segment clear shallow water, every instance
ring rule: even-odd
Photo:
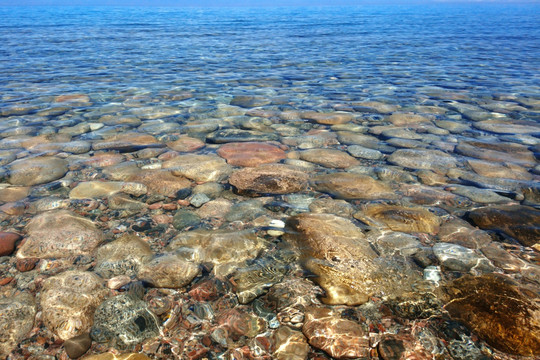
[[[540,27],[539,6],[438,6],[420,7],[209,9],[137,8],[0,8],[0,242],[0,313],[8,314],[0,322],[1,355],[13,359],[46,355],[66,360],[67,338],[90,332],[93,355],[114,348],[122,352],[140,351],[153,358],[269,358],[288,359],[348,357],[367,359],[504,359],[533,358],[540,354],[537,332],[540,281],[539,214]],[[85,296],[66,307],[61,302],[78,288]],[[266,162],[284,165],[265,167]]]

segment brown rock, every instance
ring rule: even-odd
[[[305,267],[317,276],[313,279],[326,291],[326,297],[321,300],[328,304],[338,304],[357,305],[366,302],[372,294],[382,292],[389,292],[393,294],[398,294],[409,287],[409,281],[413,281],[418,274],[410,274],[402,267],[392,269],[392,262],[387,263],[378,259],[376,254],[360,229],[349,220],[338,216],[326,214],[300,214],[289,218],[286,223],[286,232],[283,237],[302,252],[301,259]]]
[[[33,270],[38,262],[39,262],[39,259],[29,258],[27,259],[17,259],[16,264],[16,266],[17,270],[21,272],[25,272]]]
[[[303,360],[307,359],[310,348],[304,335],[299,331],[294,330],[287,326],[280,326],[274,333],[272,336],[272,341],[274,345],[273,357],[278,360]]]
[[[59,103],[90,103],[90,98],[88,95],[84,94],[67,94],[65,95],[60,95],[55,97],[54,102]]]
[[[199,139],[187,136],[180,136],[177,140],[170,142],[166,144],[169,148],[175,151],[182,152],[192,152],[204,147],[205,143]]]
[[[335,315],[331,309],[311,307],[306,309],[305,320],[302,331],[312,346],[316,348],[324,351],[332,357],[337,359],[360,358],[369,358],[370,352],[369,339],[360,325],[354,321],[342,319]]]
[[[497,163],[478,160],[468,159],[467,162],[477,174],[488,177],[501,178],[513,179],[518,180],[532,180],[532,175],[526,169],[516,164],[510,163]]]
[[[191,187],[191,181],[184,177],[172,175],[170,171],[164,170],[142,170],[126,178],[128,179],[126,180],[141,183],[146,185],[150,194],[158,194],[174,198],[179,190]]]
[[[17,345],[18,343],[22,341],[33,328],[34,320],[36,313],[36,306],[33,296],[28,293],[21,293],[12,297],[0,298],[0,358],[5,359]]]
[[[489,344],[495,348],[507,353],[525,356],[540,356],[540,299],[536,293],[520,287],[506,276],[494,274],[475,277],[468,275],[453,281],[443,288],[443,298],[448,302],[445,307],[452,317],[458,319]]]
[[[352,199],[392,199],[396,198],[396,194],[389,186],[382,182],[374,179],[366,175],[340,172],[336,173],[321,175],[314,178],[310,181],[315,190],[329,194],[341,199],[351,200]]]
[[[31,187],[10,186],[5,188],[0,189],[0,203],[4,203],[15,202],[22,200],[27,197],[30,191]]]
[[[78,358],[85,354],[91,346],[92,341],[88,333],[85,333],[80,335],[73,338],[69,339],[64,342],[64,347],[68,356],[72,359]]]
[[[55,210],[45,212],[33,218],[28,224],[26,229],[28,236],[26,240],[17,253],[17,258],[49,258],[56,257],[61,258],[80,255],[89,255],[99,244],[103,238],[103,234],[101,230],[97,229],[93,222],[66,210]]]
[[[424,233],[435,234],[438,232],[441,221],[439,217],[433,214],[424,208],[416,207],[407,207],[382,204],[369,204],[362,207],[360,211],[354,214],[354,217],[362,221],[371,226],[386,228],[396,231],[410,233],[414,233],[419,232]]]
[[[278,164],[271,164],[267,165],[263,165],[253,168],[245,168],[234,172],[229,179],[229,183],[237,188],[239,192],[247,194],[285,194],[298,192],[304,190],[307,186],[308,177],[305,173],[290,166]]]
[[[495,206],[478,208],[468,213],[468,217],[474,224],[482,229],[500,231],[516,239],[525,246],[533,246],[539,243],[540,239],[540,229],[538,225],[540,222],[540,211],[532,207],[516,205],[505,205],[503,206]]]
[[[201,155],[187,154],[178,156],[166,161],[162,165],[163,169],[169,169],[173,175],[182,176],[195,181],[202,182],[218,182],[226,179],[232,169],[222,158],[212,155]]]
[[[302,118],[312,120],[320,124],[329,125],[333,125],[342,124],[350,122],[353,118],[352,114],[345,112],[323,113],[316,112],[312,111],[308,111],[301,114]]]
[[[249,167],[255,167],[262,164],[272,163],[277,162],[287,157],[286,156],[285,152],[277,146],[266,143],[258,142],[241,142],[239,143],[228,143],[223,145],[217,150],[217,154],[226,159],[228,164],[236,166]]]
[[[115,153],[98,153],[90,157],[82,159],[78,163],[84,166],[90,166],[96,168],[106,167],[116,165],[121,163],[125,161],[125,156],[121,154]]]
[[[101,150],[114,150],[122,152],[131,152],[151,147],[165,147],[165,145],[161,143],[154,137],[152,135],[133,132],[129,132],[113,136],[102,141],[97,141],[92,144],[92,148],[96,151]]]
[[[147,259],[153,255],[150,246],[142,239],[136,235],[132,234],[125,234],[116,240],[102,246],[97,250],[96,259],[96,263],[94,271],[101,276],[107,278],[120,275],[125,275],[132,276],[136,274],[141,264]]]
[[[472,249],[481,249],[492,241],[488,233],[472,226],[462,219],[456,218],[443,224],[440,229],[438,236],[440,241],[450,243],[457,244]]]
[[[388,162],[407,168],[414,169],[432,170],[441,174],[446,174],[449,168],[454,168],[457,164],[457,160],[453,157],[439,150],[419,149],[401,149],[396,151],[388,158]]]
[[[455,151],[460,154],[472,157],[497,163],[504,162],[514,163],[526,166],[535,166],[537,162],[532,151],[529,150],[527,146],[515,143],[479,141],[463,141],[456,146]]]
[[[427,122],[431,121],[429,119],[421,115],[412,113],[394,113],[388,117],[388,121],[390,121],[393,125],[398,126],[404,126]]]
[[[94,312],[97,307],[107,295],[108,291],[103,284],[102,279],[93,273],[81,271],[67,271],[55,276],[51,277],[44,281],[41,293],[41,307],[43,310],[43,321],[46,327],[63,339],[69,339],[89,331],[92,325]]]
[[[15,185],[27,186],[43,184],[62,178],[68,171],[66,160],[55,157],[44,157],[27,158],[15,161],[16,162],[11,163],[10,170],[9,183]]]
[[[358,160],[346,153],[339,150],[331,149],[311,149],[300,152],[300,158],[303,160],[318,164],[325,167],[332,168],[338,168],[340,169],[358,165],[361,163]]]
[[[137,275],[138,279],[149,282],[153,287],[170,288],[180,288],[189,284],[199,273],[199,266],[197,263],[189,262],[172,255],[166,255],[154,258],[153,260],[142,265]]]
[[[0,256],[5,256],[10,255],[15,249],[15,243],[23,238],[18,234],[10,232],[0,232]]]

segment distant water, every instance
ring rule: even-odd
[[[137,88],[152,92],[179,86],[215,96],[234,95],[260,87],[257,91],[283,95],[299,106],[326,100],[359,100],[387,95],[402,105],[416,100],[423,88],[433,86],[474,92],[478,96],[501,92],[529,95],[540,93],[540,23],[538,6],[440,6],[324,8],[176,8],[8,7],[0,8],[0,89],[4,102],[36,101],[39,96],[75,91],[98,95],[106,102],[122,90]],[[297,84],[303,89],[298,93]]]

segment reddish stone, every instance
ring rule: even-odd
[[[195,285],[188,293],[194,300],[199,301],[208,301],[216,299],[218,295],[218,290],[214,281],[210,280],[206,280]]]
[[[22,238],[21,236],[15,233],[9,232],[0,232],[0,256],[4,256],[9,255],[15,250],[15,243]]]
[[[25,272],[30,271],[34,269],[39,260],[40,259],[34,258],[28,258],[26,259],[17,259],[16,266],[17,270],[21,272]]]
[[[278,162],[286,157],[286,153],[277,146],[266,143],[258,142],[243,142],[239,143],[228,143],[223,145],[217,150],[217,154],[226,159],[230,165],[246,167],[254,167],[262,164]]]
[[[0,286],[3,286],[8,284],[15,278],[11,277],[3,277],[5,278],[0,278]]]
[[[205,143],[199,139],[191,137],[185,136],[181,136],[178,140],[166,144],[171,149],[175,151],[182,152],[192,152],[197,150],[205,146]]]
[[[162,208],[165,210],[176,210],[178,208],[177,204],[171,203],[167,204],[163,204]]]
[[[24,203],[20,202],[10,202],[0,206],[0,211],[13,216],[21,215],[24,213],[25,207]]]
[[[56,96],[54,100],[56,103],[69,102],[81,102],[86,103],[90,102],[90,98],[88,95],[82,94],[69,94],[65,95],[62,95]]]

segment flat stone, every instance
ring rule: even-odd
[[[272,355],[276,360],[306,360],[310,351],[310,347],[304,335],[300,331],[294,330],[287,326],[281,326],[272,334],[272,341],[275,349]]]
[[[28,333],[32,330],[36,313],[36,305],[33,296],[25,292],[19,294],[11,297],[6,297],[0,298],[0,323],[0,357],[5,358],[10,354],[21,341],[25,339]]]
[[[486,232],[470,225],[469,223],[461,219],[457,218],[444,223],[441,227],[438,236],[441,242],[457,244],[472,249],[481,249],[492,241],[491,236]]]
[[[368,358],[370,355],[369,337],[358,323],[350,320],[342,319],[330,309],[326,308],[321,308],[311,307],[306,309],[305,320],[302,331],[307,338],[310,345],[325,352],[333,358],[340,359]]]
[[[383,158],[384,156],[380,151],[360,146],[361,145],[351,145],[347,147],[347,151],[353,156],[357,158],[361,158],[371,160],[378,160]]]
[[[140,183],[146,185],[149,194],[157,194],[173,198],[176,198],[178,191],[191,187],[191,181],[184,177],[174,175],[168,170],[142,170],[138,169],[135,173],[127,176],[126,180],[131,182]]]
[[[22,237],[18,234],[11,232],[0,232],[0,256],[7,256],[11,254],[15,249],[16,242],[22,239]]]
[[[100,198],[104,198],[120,192],[133,195],[138,196],[148,193],[145,184],[124,182],[104,181],[89,181],[80,183],[70,191],[69,196],[72,199]]]
[[[244,95],[237,95],[239,96],[234,96],[230,103],[230,105],[243,107],[245,108],[249,108],[258,107],[270,104],[271,100],[265,98],[260,96]]]
[[[330,168],[347,168],[353,166],[360,165],[359,161],[342,151],[333,149],[311,149],[300,152],[300,157],[302,160],[307,161],[324,166]]]
[[[86,353],[90,348],[92,344],[92,341],[88,333],[85,333],[80,335],[73,338],[69,339],[64,342],[64,346],[66,353],[71,359],[75,359],[80,357]]]
[[[442,266],[450,270],[456,271],[467,272],[473,269],[480,271],[493,271],[494,269],[493,265],[480,253],[460,245],[448,243],[438,243],[433,246],[433,251]]]
[[[149,245],[138,236],[131,234],[125,234],[116,240],[102,246],[97,250],[96,259],[95,272],[105,278],[111,278],[115,276],[123,275],[134,276],[143,262],[150,258],[153,254]]]
[[[169,148],[175,151],[182,152],[193,152],[204,147],[205,143],[199,139],[187,136],[180,136],[177,140],[170,142],[166,144]]]
[[[398,110],[399,106],[394,105],[380,102],[376,101],[366,101],[362,102],[353,102],[352,105],[355,111],[360,112],[387,114],[392,113]]]
[[[28,158],[15,161],[10,164],[8,182],[13,185],[28,186],[43,184],[62,178],[68,171],[67,165],[68,165],[67,161],[63,159],[55,157],[47,157],[42,157]]]
[[[410,113],[394,113],[389,116],[387,120],[396,126],[404,126],[417,124],[421,123],[430,122],[430,119],[418,114]]]
[[[524,121],[520,122],[513,120],[487,120],[485,121],[474,122],[473,126],[478,129],[499,134],[527,134],[540,135],[540,126],[532,121]]]
[[[327,193],[341,199],[349,200],[354,199],[393,199],[397,197],[394,191],[387,185],[383,182],[374,179],[370,176],[359,174],[341,172],[329,174],[321,175],[313,178],[310,182],[314,189],[320,192]]]
[[[171,240],[167,248],[168,252],[174,251],[181,259],[198,263],[210,263],[214,264],[213,273],[219,276],[224,276],[236,270],[238,266],[247,260],[256,258],[261,250],[265,247],[263,240],[258,237],[251,231],[240,231],[218,230],[211,231],[205,230],[195,230],[187,232],[181,233]]]
[[[317,276],[313,279],[325,290],[326,296],[321,300],[328,304],[336,304],[357,305],[367,302],[370,296],[374,294],[389,291],[393,294],[398,294],[405,288],[410,288],[409,281],[415,279],[403,268],[392,268],[392,262],[387,262],[378,258],[363,232],[348,219],[328,214],[300,214],[289,218],[286,223],[286,232],[282,237],[300,250],[302,262],[307,269]]]
[[[188,262],[173,255],[157,256],[150,261],[143,264],[139,270],[137,277],[141,280],[148,282],[154,287],[165,288],[180,288],[189,284],[200,272],[198,263]]]
[[[8,186],[10,187],[0,188],[0,203],[16,202],[25,199],[28,195],[30,193],[31,187],[13,186]]]
[[[49,278],[44,281],[41,293],[40,304],[43,311],[43,321],[46,327],[64,340],[78,336],[88,331],[92,325],[94,312],[97,307],[109,292],[103,284],[103,280],[93,273],[81,271],[67,271]]]
[[[498,178],[503,178],[519,180],[531,180],[533,175],[524,168],[516,164],[510,163],[497,163],[478,160],[468,159],[467,162],[476,173],[482,176]]]
[[[351,113],[343,112],[323,113],[311,111],[301,113],[302,118],[312,120],[319,124],[329,125],[344,124],[349,122],[353,120],[353,116]]]
[[[99,305],[94,314],[94,323],[91,329],[90,334],[92,340],[122,350],[132,349],[138,344],[142,343],[146,339],[156,337],[160,335],[159,328],[159,319],[148,308],[147,304],[142,300],[129,293],[122,294],[109,298]]]
[[[417,233],[415,232],[434,234],[438,232],[441,219],[437,216],[426,209],[419,207],[408,207],[384,204],[370,204],[362,206],[360,211],[354,214],[354,217],[362,221],[371,226],[390,229],[390,230],[408,233]]]
[[[157,147],[165,147],[165,144],[160,143],[154,136],[148,134],[144,134],[133,132],[127,133],[116,135],[102,141],[97,141],[92,144],[92,148],[96,151],[103,150],[113,150],[121,152],[132,152],[146,148]]]
[[[213,132],[207,135],[206,140],[207,142],[216,144],[220,144],[232,142],[247,142],[270,141],[279,141],[279,135],[275,133],[255,131],[250,130],[232,129],[224,129]]]
[[[230,165],[227,164],[225,160],[217,156],[211,155],[199,155],[187,154],[185,155],[178,156],[164,162],[162,166],[163,169],[169,169],[173,175],[180,176],[199,182],[218,182],[226,179],[229,175],[232,169]]]
[[[532,207],[515,205],[495,206],[478,208],[469,212],[468,217],[473,224],[485,230],[489,230],[500,231],[514,238],[526,246],[534,246],[540,242],[540,229],[537,224],[540,224],[540,211]]]
[[[233,172],[229,179],[229,183],[235,187],[239,192],[247,194],[285,194],[298,192],[304,190],[307,186],[308,175],[305,173],[290,166],[278,164],[267,164],[252,168],[246,168]]]
[[[26,227],[27,235],[24,243],[17,252],[17,258],[61,258],[80,255],[90,255],[103,239],[103,232],[97,228],[91,220],[79,216],[68,210],[51,210],[38,215],[31,220]]]
[[[393,164],[412,169],[421,169],[432,170],[438,173],[445,174],[449,168],[454,168],[457,164],[457,160],[450,155],[438,150],[416,149],[401,149],[396,151],[389,156],[388,161]]]
[[[521,165],[531,167],[536,165],[537,161],[534,156],[533,152],[529,150],[527,146],[515,143],[503,142],[494,142],[474,140],[462,141],[456,146],[455,151],[460,154],[497,163],[504,162],[516,163]]]
[[[447,303],[444,307],[452,317],[460,321],[490,345],[499,350],[510,354],[535,357],[540,356],[540,334],[538,330],[540,325],[540,300],[537,294],[527,289],[520,287],[506,276],[494,274],[479,276],[465,276],[454,281],[443,287],[443,297]]]
[[[187,210],[178,210],[175,214],[172,221],[173,226],[178,230],[182,230],[186,228],[197,226],[201,222],[201,218],[195,213],[191,211]]]
[[[235,166],[250,167],[255,167],[261,164],[274,163],[286,158],[286,153],[277,146],[266,143],[256,142],[245,142],[243,143],[228,143],[223,145],[217,150],[217,154],[226,159],[228,164]]]

